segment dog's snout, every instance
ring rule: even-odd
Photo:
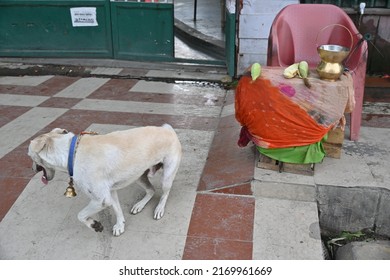
[[[33,171],[35,172],[39,172],[43,170],[43,167],[35,162],[36,161],[33,161],[32,168]]]

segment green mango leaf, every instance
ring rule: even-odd
[[[252,81],[256,80],[261,74],[261,65],[258,63],[254,63],[251,67],[251,73]]]

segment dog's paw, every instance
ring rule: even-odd
[[[145,203],[139,202],[135,204],[132,208],[130,212],[132,213],[130,214],[136,214],[142,211],[145,206]]]
[[[101,223],[95,220],[94,219],[94,223],[92,225],[91,223],[91,228],[95,230],[97,232],[101,232],[103,231],[103,227]]]
[[[154,219],[158,220],[162,218],[164,214],[164,207],[162,207],[158,205],[157,206],[155,209],[154,214]]]
[[[124,234],[125,228],[125,224],[123,223],[119,223],[118,225],[118,223],[114,225],[113,228],[113,234],[114,236],[118,236],[122,234],[123,232]]]

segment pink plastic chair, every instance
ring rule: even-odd
[[[367,59],[367,41],[359,42],[362,37],[350,17],[340,8],[334,5],[326,4],[292,4],[282,9],[275,18],[271,27],[268,45],[267,66],[281,66],[285,67],[302,60],[306,60],[310,67],[316,67],[320,61],[317,51],[317,46],[325,44],[335,44],[350,47],[352,46],[350,55],[345,61],[345,65],[352,73],[356,104],[355,108],[351,114],[350,127],[350,139],[355,141],[359,139],[363,101]]]

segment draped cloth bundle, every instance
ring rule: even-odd
[[[313,78],[310,78],[311,88],[307,88],[301,79],[284,79],[282,68],[265,68],[262,72],[262,76],[254,81],[248,76],[242,76],[236,89],[235,102],[235,114],[237,120],[242,126],[238,146],[244,146],[251,140],[261,151],[275,153],[275,149],[279,150],[288,148],[287,151],[295,150],[299,147],[304,147],[306,153],[316,147],[318,154],[314,151],[312,156],[306,157],[305,161],[319,162],[323,157],[325,152],[321,151],[321,141],[331,129],[338,125],[345,125],[344,112],[352,111],[354,104],[353,86],[351,76],[347,74],[342,76],[339,82],[331,82],[321,80],[313,74]],[[284,159],[288,162],[302,161],[302,156],[297,159]],[[283,159],[273,155],[274,159],[283,161]]]

